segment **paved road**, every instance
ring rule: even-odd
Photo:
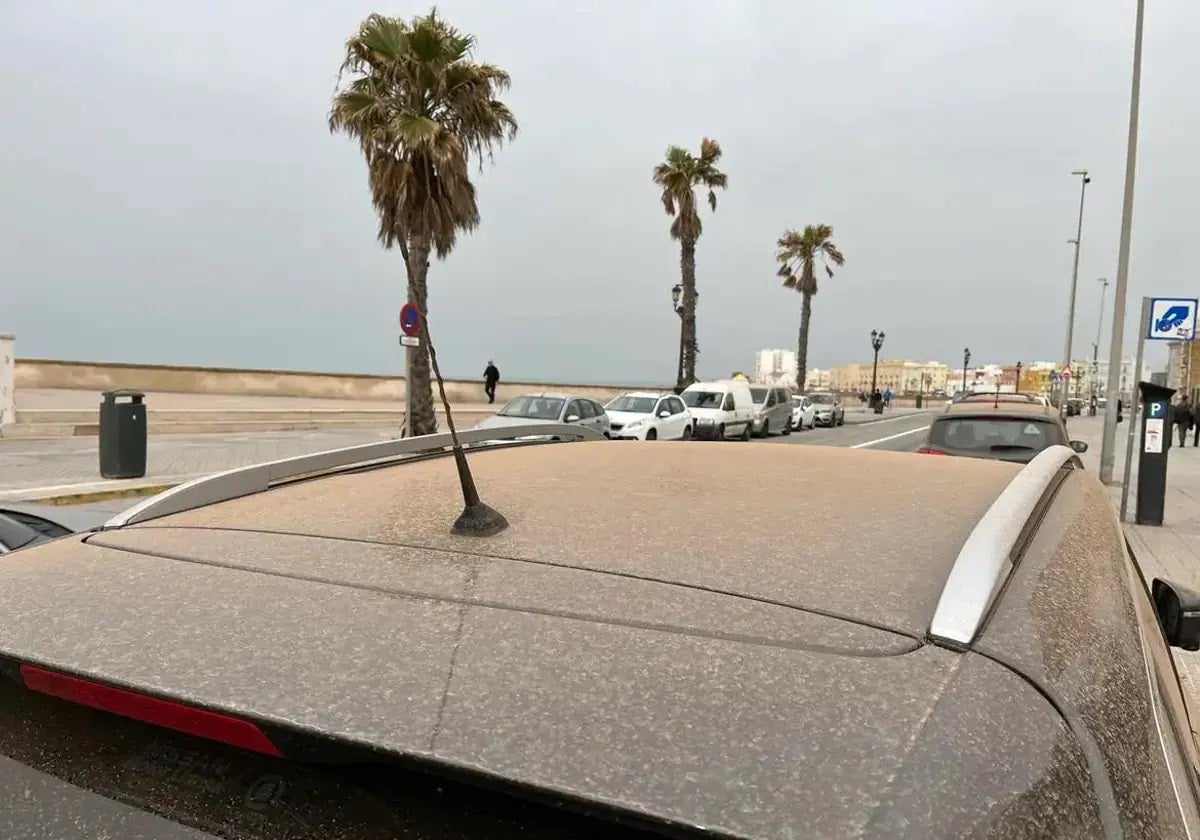
[[[851,422],[848,414],[846,426],[835,428],[821,428],[800,432],[794,432],[788,436],[775,436],[754,441],[761,444],[801,444],[878,449],[896,451],[915,451],[924,441],[923,433],[929,426],[932,412],[913,412],[855,423]]]
[[[45,440],[0,440],[0,499],[27,499],[119,489],[128,484],[174,483],[204,474],[286,457],[393,438],[394,429],[362,430],[290,431],[248,433],[232,435],[150,436],[146,480],[139,482],[106,482],[99,476],[96,438],[86,437]],[[819,429],[754,441],[758,444],[811,444],[911,451],[923,440],[919,432],[928,425],[929,414],[902,410],[881,419],[865,412],[849,411],[844,427]]]

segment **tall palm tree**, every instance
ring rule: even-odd
[[[807,225],[802,232],[789,229],[778,239],[776,258],[779,264],[778,275],[783,278],[783,286],[798,291],[802,296],[802,303],[797,352],[797,391],[804,391],[807,369],[807,354],[812,298],[818,291],[815,267],[820,263],[829,279],[833,277],[832,265],[843,266],[845,257],[832,240],[832,227],[826,224]]]
[[[680,242],[680,263],[682,280],[681,345],[680,388],[694,381],[697,355],[695,250],[702,228],[694,190],[698,187],[707,190],[707,200],[712,211],[716,209],[716,189],[727,187],[727,176],[716,167],[722,153],[717,141],[703,137],[699,156],[694,156],[681,146],[668,147],[664,162],[657,165],[653,172],[653,182],[662,188],[661,200],[667,214],[675,217],[669,230],[671,237]]]
[[[355,138],[365,159],[372,202],[379,218],[378,239],[385,248],[398,247],[406,263],[407,297],[425,317],[428,313],[427,272],[431,253],[443,260],[454,247],[458,233],[475,229],[481,219],[470,174],[470,160],[491,159],[494,149],[516,136],[517,123],[510,109],[496,97],[510,86],[510,76],[499,67],[473,61],[474,36],[458,31],[434,11],[407,21],[372,13],[347,42],[329,118],[329,130]],[[436,429],[427,346],[418,347],[411,375],[413,418],[409,418],[411,434],[430,434]]]

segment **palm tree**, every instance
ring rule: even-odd
[[[782,277],[784,287],[794,289],[802,295],[802,305],[797,348],[797,391],[804,391],[807,369],[807,354],[812,298],[818,290],[815,268],[817,263],[821,263],[828,277],[833,278],[832,264],[841,267],[844,263],[844,256],[832,240],[832,227],[825,224],[807,225],[802,232],[789,229],[777,240],[778,276]]]
[[[425,317],[428,313],[427,272],[431,253],[443,260],[454,247],[458,233],[475,229],[480,221],[475,189],[469,177],[470,159],[491,159],[494,149],[517,135],[516,117],[496,96],[510,86],[510,76],[499,67],[473,61],[475,38],[452,27],[434,11],[407,21],[372,13],[347,42],[328,121],[330,130],[356,139],[366,162],[371,199],[379,219],[378,238],[385,248],[399,247],[406,265],[407,297]],[[416,353],[406,388],[413,388],[411,433],[417,435],[436,431],[427,346],[422,345]]]
[[[698,158],[682,147],[672,146],[667,149],[665,161],[657,165],[653,172],[653,182],[662,188],[661,200],[667,214],[675,217],[669,230],[671,237],[680,242],[682,287],[681,335],[682,357],[678,386],[682,387],[694,381],[697,355],[695,249],[702,227],[694,191],[696,187],[706,189],[709,207],[716,211],[716,188],[727,188],[727,176],[716,167],[722,153],[717,141],[703,137]]]

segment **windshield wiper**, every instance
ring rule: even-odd
[[[1033,451],[1034,447],[1025,445],[1011,444],[996,444],[989,447],[991,451]]]

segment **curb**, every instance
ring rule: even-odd
[[[68,494],[57,495],[21,500],[27,502],[41,504],[63,506],[111,500],[115,499],[144,497],[156,495],[178,485],[178,483],[161,484]]]

